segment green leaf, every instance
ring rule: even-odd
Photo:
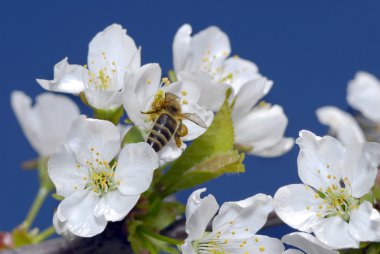
[[[205,133],[197,139],[193,141],[183,153],[181,157],[174,162],[172,166],[162,178],[160,181],[162,188],[166,189],[170,188],[170,192],[166,191],[165,195],[169,194],[175,190],[172,185],[182,180],[186,171],[196,168],[198,163],[204,164],[208,159],[212,160],[214,156],[220,156],[219,158],[223,157],[223,154],[228,154],[229,157],[234,146],[234,132],[231,111],[227,98],[215,117],[211,125]],[[199,183],[210,180],[210,177],[205,177],[204,180],[201,176],[196,182]],[[227,172],[228,167],[224,170],[219,170],[222,172]],[[235,173],[237,169],[230,169]],[[222,169],[224,168],[219,166],[218,168]]]
[[[106,110],[93,108],[94,112],[94,118],[102,120],[107,120],[111,122],[116,125],[119,123],[121,117],[123,116],[124,112],[123,108],[121,105],[119,108],[115,109],[110,109]]]
[[[199,163],[189,170],[184,173],[180,180],[173,184],[169,191],[174,192],[180,190],[187,189],[218,177],[226,173],[240,173],[245,172],[245,168],[242,162],[244,159],[244,154],[240,154],[236,151],[229,151],[229,152],[217,155],[212,156],[205,159]]]
[[[143,223],[142,221],[136,220],[129,220],[128,222],[127,220],[128,230],[128,240],[131,245],[132,249],[134,253],[139,254],[146,253],[146,248],[145,243],[143,237],[139,234],[138,229]]]
[[[380,243],[372,243],[368,248],[366,252],[368,254],[379,254],[380,252]]]
[[[145,218],[144,219],[144,223],[157,230],[161,230],[167,227],[175,221],[177,220],[177,215],[182,215],[185,211],[185,206],[182,204],[178,202],[164,202],[161,201],[157,202],[157,207],[151,209],[152,212]]]
[[[138,127],[134,126],[132,126],[128,132],[125,135],[122,142],[122,146],[123,148],[126,144],[133,143],[143,142],[144,140],[144,139],[141,132]]]

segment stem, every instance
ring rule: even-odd
[[[55,228],[52,226],[50,226],[50,227],[46,229],[36,236],[33,241],[36,245],[37,244],[43,241],[51,236],[56,233]]]
[[[167,243],[172,245],[176,245],[179,244],[180,241],[172,238],[170,237],[165,236],[158,233],[155,233],[151,231],[143,229],[140,229],[142,233],[143,233],[151,237]]]
[[[29,211],[27,216],[22,226],[26,229],[28,230],[33,223],[35,219],[35,218],[39,211],[42,205],[42,204],[48,195],[50,191],[46,188],[42,186],[42,187],[39,188],[37,195],[34,200],[32,206]]]

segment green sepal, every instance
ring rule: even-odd
[[[27,245],[29,245],[33,244],[33,240],[35,236],[35,233],[31,232],[31,233],[26,229],[22,227],[21,227],[14,229],[12,232],[13,247],[16,248]]]
[[[122,145],[120,146],[124,147],[126,144],[133,143],[144,142],[144,139],[142,134],[140,130],[137,126],[132,126],[125,135],[122,141]]]
[[[168,73],[169,78],[171,82],[176,82],[178,79],[174,70],[170,70]]]
[[[111,122],[116,125],[118,124],[120,120],[124,113],[124,110],[122,106],[119,107],[115,109],[109,109],[105,110],[103,109],[99,109],[93,108],[94,118],[102,120],[107,120]]]
[[[376,200],[376,201],[380,202],[380,186],[376,185],[373,187],[373,193],[374,197]]]
[[[52,196],[51,197],[58,201],[62,201],[64,198],[64,197],[59,195],[55,193],[54,193],[50,195]]]

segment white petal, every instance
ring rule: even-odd
[[[121,139],[122,141],[124,137],[132,127],[132,125],[125,125],[121,123],[120,122],[117,126],[119,130]]]
[[[97,109],[109,110],[119,108],[122,104],[122,95],[123,95],[122,91],[101,90],[93,89],[86,89],[85,88],[84,93],[89,104],[93,107]]]
[[[178,147],[175,142],[174,138],[172,138],[157,154],[159,158],[159,162],[160,166],[164,165],[165,163],[173,161],[181,156],[182,153],[186,148],[187,147],[185,143],[183,142],[182,141],[181,147]]]
[[[107,222],[104,217],[94,217],[94,209],[96,205],[99,201],[99,197],[89,190],[84,190],[75,192],[63,200],[58,207],[57,213],[60,213],[65,220],[67,229],[74,234],[78,236],[85,237],[91,237],[96,235],[100,233],[106,228]]]
[[[115,179],[120,182],[118,189],[125,195],[138,195],[142,193],[148,189],[151,183],[153,177],[153,173],[155,169],[159,167],[157,154],[155,152],[148,144],[144,142],[134,143],[125,145],[121,151],[118,160],[118,164],[115,171]]]
[[[265,225],[268,215],[273,209],[273,204],[272,197],[262,194],[258,194],[252,197],[236,202],[225,202],[221,207],[218,214],[213,221],[213,231],[224,231],[228,228],[227,232],[234,231],[241,231],[245,233],[253,235],[254,234]]]
[[[333,250],[328,246],[324,244],[317,239],[313,235],[301,232],[294,232],[296,233],[291,233],[284,236],[283,236],[281,240],[285,243],[296,247],[304,251],[308,254],[339,254],[339,252]],[[287,253],[292,253],[290,252],[284,252]]]
[[[359,248],[359,242],[352,237],[349,232],[349,227],[348,223],[338,216],[335,216],[324,219],[314,226],[313,231],[316,237],[323,243],[335,249],[355,248]]]
[[[300,131],[300,137],[295,141],[300,147],[300,151],[298,157],[298,173],[301,181],[317,189],[323,188],[324,190],[333,184],[340,186],[339,182],[341,178],[339,170],[343,158],[344,148],[337,139],[327,136],[321,138],[308,131]]]
[[[116,190],[107,193],[103,196],[97,204],[94,209],[94,213],[96,217],[104,216],[107,221],[119,221],[125,218],[125,216],[129,213],[139,200],[140,195],[124,195]]]
[[[66,233],[67,231],[67,227],[65,221],[63,221],[59,220],[59,219],[56,213],[54,213],[53,218],[53,225],[56,231],[56,233],[60,235]]]
[[[376,143],[360,143],[358,144],[352,144],[346,148],[344,155],[343,163],[341,169],[341,173],[342,179],[348,178],[349,183],[345,182],[350,188],[354,197],[359,198],[368,193],[369,193],[375,182],[376,176],[378,172],[378,166],[380,163],[380,144]]]
[[[188,24],[183,24],[178,30],[175,35],[173,42],[173,60],[174,70],[177,72],[184,69],[185,62],[188,55],[189,48],[191,44],[191,35],[192,29],[190,25]]]
[[[279,254],[283,253],[284,249],[285,249],[283,243],[278,239],[269,237],[261,235],[254,235],[256,236],[246,239],[229,239],[227,244],[222,248],[228,253],[262,253],[275,254]],[[243,241],[246,244],[242,244]]]
[[[63,144],[58,146],[57,150],[49,160],[48,165],[48,173],[50,178],[54,184],[56,188],[57,194],[61,196],[66,197],[70,195],[74,192],[78,190],[83,190],[87,184],[87,180],[85,180],[88,174],[86,169],[81,166],[79,167],[74,153],[67,144]]]
[[[269,92],[273,84],[273,81],[269,80],[265,77],[260,77],[249,81],[242,86],[239,91],[235,91],[236,95],[235,96],[235,101],[232,114],[235,121],[239,119],[244,117],[248,113],[249,113],[254,105],[263,97]]]
[[[18,91],[13,91],[11,97],[11,101],[12,107],[21,126],[25,135],[35,150],[42,156],[48,156],[52,154],[58,145],[64,142],[70,127],[74,119],[79,116],[79,110],[75,103],[65,96],[50,94],[52,93],[44,93],[37,96],[35,105],[32,106],[32,100],[22,92]]]
[[[198,103],[199,99],[200,99],[202,90],[201,91],[202,80],[198,80],[197,77],[189,73],[182,73],[182,75],[181,80],[170,84],[171,85],[165,86],[161,89],[165,92],[169,92],[174,94],[180,97],[181,104],[182,103]]]
[[[323,200],[317,196],[314,190],[307,185],[299,184],[291,184],[293,185],[288,185],[281,188],[277,191],[274,197],[274,208],[276,213],[280,218],[283,221],[290,226],[299,230],[307,232],[311,232],[314,225],[321,220],[316,216],[320,212],[318,209],[319,205],[323,204]]]
[[[184,50],[187,51],[187,55],[183,61],[183,65],[178,67],[182,69],[176,69],[176,72],[183,71],[183,70],[190,71],[203,70],[208,72],[213,71],[217,68],[221,66],[222,63],[230,53],[230,43],[227,35],[218,28],[214,26],[211,26],[201,31],[193,36],[191,40],[190,46]],[[190,28],[185,28],[188,30],[183,33],[188,34]],[[208,59],[207,61],[204,59]]]
[[[126,84],[132,87],[128,89],[132,89],[136,95],[138,100],[141,105],[145,106],[149,100],[153,97],[160,88],[161,80],[161,74],[162,72],[160,66],[157,64],[146,64],[137,70],[133,78],[133,82],[129,82],[132,84]],[[145,108],[140,109],[145,111]]]
[[[277,105],[270,107],[262,107],[256,108],[246,115],[245,117],[238,120],[234,121],[235,135],[235,143],[245,146],[253,146],[254,153],[267,149],[277,144],[282,140],[287,124],[288,120],[281,107]]]
[[[242,59],[240,58],[232,57],[224,61],[222,69],[224,70],[218,74],[216,78],[218,80],[226,80],[222,83],[229,83],[235,92],[238,93],[243,85],[252,80],[260,77],[260,74],[258,72],[258,67],[253,63],[247,60]],[[225,78],[229,76],[232,78]]]
[[[373,208],[373,205],[367,201],[365,201],[360,205],[358,209],[352,210],[350,214],[349,229],[350,233],[354,239],[363,242],[380,242],[380,216],[379,211]]]
[[[285,251],[281,254],[303,254],[305,253],[299,250],[293,249],[289,249]],[[323,254],[322,252],[321,254]]]
[[[343,111],[338,108],[331,106],[327,106],[325,107],[319,108],[316,112],[318,119],[321,123],[329,126],[330,130],[344,145],[348,145],[348,144],[365,142],[365,138],[364,134],[359,125],[353,117],[349,114]]]
[[[280,156],[286,153],[293,147],[294,143],[294,139],[292,138],[283,138],[276,144],[270,147],[266,148],[262,150],[256,151],[254,148],[252,151],[246,152],[249,154],[255,155],[263,157],[275,157]]]
[[[364,72],[358,72],[353,80],[349,82],[347,90],[347,100],[350,106],[358,110],[371,120],[375,122],[380,122],[380,83],[378,79],[374,76],[368,73]]]
[[[93,161],[97,156],[101,161],[105,161],[109,162],[116,156],[120,149],[120,134],[118,128],[109,121],[93,119],[88,119],[84,116],[80,116],[74,121],[68,134],[67,143],[76,155],[78,161],[85,165],[87,160]],[[95,154],[99,152],[99,156]]]
[[[70,65],[68,62],[68,58],[65,58],[54,66],[54,79],[52,80],[37,79],[36,81],[45,89],[49,91],[69,93],[78,94],[83,91],[84,87],[84,78],[87,71],[83,66],[77,65]]]
[[[213,112],[202,107],[197,104],[188,104],[182,106],[182,111],[185,113],[192,113],[198,115],[203,121],[206,125],[208,127],[210,126],[212,122],[214,117],[214,113]],[[187,141],[189,141],[197,138],[204,133],[207,129],[202,127],[195,123],[189,120],[183,120],[183,124],[188,128],[188,134],[182,138],[182,140]]]
[[[213,195],[210,194],[203,198],[200,197],[201,193],[205,192],[207,190],[204,188],[195,191],[191,194],[187,202],[186,211],[186,228],[185,230],[188,235],[188,239],[196,240],[201,238],[205,231],[208,224],[216,213],[219,207],[217,202]]]
[[[90,70],[96,74],[102,69],[106,67],[109,69],[116,69],[117,83],[121,89],[120,85],[123,84],[125,70],[132,67],[139,66],[141,61],[138,50],[132,38],[127,35],[127,31],[117,24],[112,24],[96,35],[91,41],[89,45],[88,62]],[[138,57],[135,57],[137,53]]]

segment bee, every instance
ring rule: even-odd
[[[163,98],[158,99],[153,102],[152,106],[152,110],[145,112],[140,113],[151,115],[150,116],[154,121],[153,126],[149,133],[148,137],[146,141],[156,152],[158,152],[163,149],[168,142],[174,137],[176,145],[179,147],[181,147],[182,142],[180,138],[186,136],[188,133],[188,128],[181,122],[185,119],[189,120],[203,128],[207,128],[207,126],[203,120],[196,114],[192,113],[182,113],[180,99],[177,95],[167,92],[166,91]]]

